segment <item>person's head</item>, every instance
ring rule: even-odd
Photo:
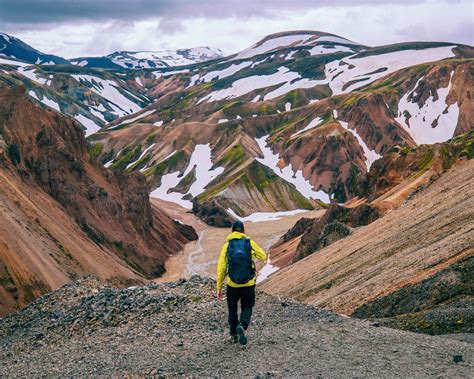
[[[242,222],[238,220],[232,224],[232,232],[239,232],[244,233],[245,231],[243,222]]]

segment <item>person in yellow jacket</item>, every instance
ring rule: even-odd
[[[256,243],[245,235],[244,224],[240,221],[236,221],[232,226],[232,233],[227,237],[227,241],[223,246],[221,250],[217,265],[217,296],[219,300],[223,299],[222,289],[225,278],[227,283],[226,293],[228,309],[228,319],[231,335],[233,342],[239,341],[243,346],[248,342],[245,333],[250,323],[253,308],[255,304],[255,296],[256,274],[254,259],[265,261],[267,257],[263,249]],[[238,303],[240,299],[241,305],[240,321],[238,315]]]

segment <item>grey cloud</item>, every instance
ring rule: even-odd
[[[307,9],[329,6],[343,6],[347,7],[365,5],[381,6],[385,4],[396,3],[418,4],[427,2],[424,0],[403,0],[399,1],[369,0],[341,0],[337,1],[325,0],[310,1],[306,0],[170,0],[0,0],[0,22],[6,24],[42,24],[63,22],[75,20],[140,20],[155,17],[163,17],[176,19],[201,17],[208,18],[234,17],[271,16],[284,15],[284,11]]]

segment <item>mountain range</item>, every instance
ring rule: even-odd
[[[195,213],[212,226],[223,226],[236,219],[250,220],[255,213],[329,209],[324,219],[301,222],[271,250],[281,255],[281,269],[306,257],[326,244],[325,226],[335,220],[343,224],[334,232],[338,239],[348,230],[370,224],[403,204],[409,193],[430,180],[429,174],[440,175],[463,160],[471,158],[473,121],[474,47],[446,42],[416,42],[370,47],[330,33],[314,31],[291,31],[270,35],[239,53],[225,57],[219,49],[201,48],[154,52],[117,52],[104,57],[87,57],[68,60],[40,52],[12,36],[0,33],[0,172],[3,177],[0,193],[6,216],[2,218],[0,269],[0,309],[5,313],[85,273],[95,273],[101,280],[120,285],[140,283],[163,274],[165,261],[197,236],[193,229],[175,220],[149,201],[149,195]],[[389,193],[406,180],[413,184],[402,196],[389,197]],[[305,282],[303,293],[321,284]],[[314,303],[313,296],[295,294]],[[344,204],[355,211],[336,208]]]
[[[143,51],[118,51],[105,56],[81,57],[68,59],[50,54],[44,54],[17,38],[5,33],[0,33],[0,57],[5,57],[17,59],[23,62],[38,65],[59,65],[69,64],[92,68],[112,69],[117,70],[143,68],[162,68],[193,64],[223,57],[224,53],[219,49],[207,47],[201,47],[173,50]]]

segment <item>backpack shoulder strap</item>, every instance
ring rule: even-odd
[[[252,250],[251,243],[251,239],[247,237],[246,239],[245,237],[244,246],[246,251],[251,254]]]

